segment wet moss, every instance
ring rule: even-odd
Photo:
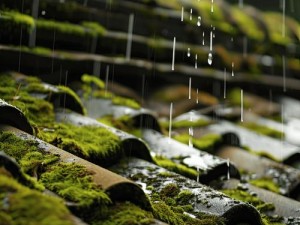
[[[172,161],[171,160],[161,156],[156,156],[155,158],[154,156],[154,161],[160,166],[167,169],[168,170],[182,175],[188,177],[192,179],[196,179],[199,174],[197,171],[186,166]]]
[[[90,126],[77,126],[69,124],[56,123],[52,126],[48,128],[50,128],[39,133],[39,137],[43,140],[67,151],[79,156],[98,163],[104,162],[117,155],[120,149],[121,142],[119,138],[105,128]]]
[[[241,89],[237,88],[230,90],[228,94],[228,98],[227,98],[230,104],[234,106],[240,106],[241,104]],[[247,98],[244,98],[243,107],[246,108],[250,108],[252,106],[248,100],[247,102]]]
[[[275,193],[280,193],[280,188],[272,179],[268,178],[260,178],[262,179],[257,179],[249,181],[249,183],[250,183],[255,186],[271,191]]]
[[[105,87],[105,83],[99,78],[93,75],[85,74],[84,73],[81,77],[81,81],[85,84],[89,86],[89,87],[93,85],[97,88],[100,89],[104,89]],[[90,92],[92,91],[91,89]]]
[[[49,196],[44,195],[36,190],[32,190],[16,182],[13,178],[7,177],[0,173],[0,217],[1,224],[12,225],[21,225],[30,224],[49,225],[53,224],[60,225],[70,225],[75,224],[72,219],[71,214],[60,199]]]
[[[179,128],[199,127],[203,127],[207,126],[212,123],[211,122],[207,120],[203,119],[200,119],[192,121],[188,120],[183,120],[173,121],[172,124],[172,128],[176,129]],[[164,128],[168,128],[169,126],[169,122],[167,121],[160,121],[160,125]]]
[[[15,27],[15,25],[17,25],[21,26],[27,30],[27,32],[28,32],[32,31],[35,25],[35,21],[34,20],[31,16],[14,11],[0,11],[1,15],[1,16],[0,20],[2,24],[7,24],[8,26]]]
[[[135,109],[140,109],[141,107],[139,103],[133,99],[123,97],[119,96],[113,96],[112,98],[112,102],[114,105],[118,105],[125,106]]]
[[[81,25],[88,29],[92,32],[93,32],[93,36],[100,36],[100,37],[104,35],[105,35],[106,31],[106,30],[103,26],[96,22],[87,21],[83,21],[82,23],[81,21]]]
[[[190,204],[190,202],[195,196],[191,191],[187,190],[182,190],[182,192],[181,190],[176,198],[176,202],[177,200],[178,204],[182,205],[186,205]]]
[[[196,138],[192,137],[188,134],[181,134],[173,137],[176,140],[183,143],[188,144],[190,139],[192,140],[193,146],[203,151],[214,153],[216,144],[221,142],[222,138],[222,136],[217,134],[206,134],[199,138]]]
[[[232,189],[234,190],[222,190],[223,193],[234,199],[249,203],[250,204],[257,208],[257,210],[258,210],[263,213],[266,212],[271,211],[275,209],[275,206],[271,203],[267,203],[255,196],[253,196],[249,193],[245,191],[236,189]]]
[[[280,138],[284,137],[284,133],[281,132],[281,131],[273,129],[269,127],[252,122],[245,122],[241,123],[238,123],[239,125],[256,132],[257,133],[271,137],[278,139],[282,139]]]
[[[129,202],[126,202],[122,203],[117,203],[109,208],[109,214],[108,214],[106,219],[97,222],[93,222],[92,225],[144,225],[148,225],[152,224],[154,220],[151,212],[148,212],[141,209],[133,204]]]
[[[167,185],[160,191],[160,195],[161,199],[163,199],[167,197],[174,197],[178,195],[180,191],[179,187],[175,184],[171,183]]]

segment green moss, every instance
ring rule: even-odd
[[[110,201],[109,197],[98,187],[93,183],[91,173],[86,170],[84,166],[78,165],[74,163],[60,163],[49,168],[46,172],[41,175],[40,180],[49,190],[53,191],[65,199],[73,202],[78,204],[78,206],[83,208],[92,207],[92,205],[109,205]],[[101,214],[101,211],[98,212]]]
[[[260,178],[262,179],[257,179],[249,181],[251,184],[264,189],[271,191],[275,193],[280,193],[280,186],[279,188],[278,184],[274,183],[274,181],[272,179],[268,178]]]
[[[47,130],[40,132],[39,137],[47,142],[52,144],[67,151],[79,156],[99,163],[104,162],[117,155],[120,149],[120,141],[118,137],[109,131],[105,128],[90,126],[77,126],[69,124],[56,123]]]
[[[200,119],[192,121],[188,120],[183,120],[173,121],[172,124],[172,128],[176,129],[179,128],[199,127],[203,127],[207,126],[212,123],[211,122],[207,120],[203,119]],[[160,121],[160,125],[165,128],[168,128],[169,126],[169,122],[167,121]]]
[[[223,193],[234,199],[249,203],[250,204],[257,208],[260,212],[266,212],[271,211],[275,209],[274,205],[271,203],[266,203],[257,197],[250,194],[248,192],[236,189],[232,190],[222,190]]]
[[[3,23],[7,23],[14,27],[14,25],[19,25],[25,28],[28,32],[32,31],[35,25],[35,22],[33,18],[27,15],[14,11],[0,11],[1,16],[0,19],[0,24]]]
[[[285,136],[284,135],[281,131],[276,130],[266,126],[258,124],[254,122],[245,122],[241,123],[238,123],[239,125],[256,132],[263,135],[269,136],[275,138],[280,139]]]
[[[154,159],[157,164],[158,165],[169,170],[187,177],[194,179],[196,179],[199,174],[199,172],[184,165],[176,163],[172,161],[171,160],[161,156],[156,156]]]
[[[141,107],[139,103],[133,99],[123,97],[119,96],[115,96],[112,98],[112,102],[115,106],[116,105],[126,106],[134,109],[140,109]]]
[[[239,29],[243,31],[248,37],[257,41],[263,41],[264,37],[264,33],[256,23],[255,19],[251,17],[237,7],[231,7],[231,14],[235,20],[238,25],[239,25]]]
[[[180,142],[187,144],[189,143],[189,139],[191,138],[193,145],[194,146],[199,149],[205,151],[212,153],[215,151],[214,147],[215,147],[217,143],[219,143],[222,139],[221,135],[217,134],[206,134],[199,138],[190,137],[190,135],[188,134],[182,134],[174,136],[174,139]]]
[[[176,184],[172,183],[171,183],[167,185],[160,191],[160,196],[163,200],[166,197],[174,197],[179,194],[180,191],[178,186]]]
[[[104,89],[105,87],[105,83],[99,78],[93,75],[85,74],[84,73],[81,77],[81,81],[85,84],[90,85],[94,85],[99,89]]]
[[[168,205],[162,201],[157,201],[152,203],[153,211],[154,216],[162,221],[172,225],[183,225],[184,223],[184,222],[181,217],[176,214],[176,213],[172,211]]]
[[[49,225],[55,224],[56,225],[70,225],[75,224],[73,221],[70,213],[62,201],[56,198],[49,196],[44,195],[38,191],[32,190],[28,188],[21,185],[11,178],[1,175],[0,176],[0,191],[1,189],[0,198],[0,218],[1,224],[14,225],[26,225],[30,224]]]
[[[230,90],[228,94],[228,98],[227,98],[230,104],[234,106],[240,106],[241,104],[241,89],[237,88],[233,88],[235,89]],[[246,108],[250,108],[252,106],[248,100],[244,97],[243,107]]]
[[[189,190],[182,190],[182,192],[181,190],[176,198],[177,203],[181,205],[186,205],[190,204],[190,201],[196,196]]]
[[[84,21],[80,24],[86,28],[91,29],[89,30],[95,34],[92,35],[97,36],[103,36],[106,32],[106,30],[103,26],[96,22]]]
[[[148,225],[153,224],[154,221],[152,213],[143,210],[133,204],[128,202],[123,202],[125,203],[117,203],[109,208],[109,214],[105,220],[103,220],[96,222],[92,223],[92,225],[144,225]]]
[[[242,146],[242,150],[243,149],[251,153],[252,154],[267,158],[273,160],[271,161],[280,162],[280,160],[279,160],[272,155],[268,153],[267,153],[263,150],[254,150],[247,146]]]

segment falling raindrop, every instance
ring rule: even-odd
[[[41,15],[45,16],[46,15],[46,11],[44,9],[41,13]]]
[[[193,126],[189,127],[189,147],[193,148],[193,140],[192,142],[193,134],[193,127],[191,127]],[[194,121],[193,120],[193,114],[191,111],[190,116],[190,122]]]
[[[133,28],[134,22],[134,14],[130,14],[129,18],[128,29],[127,41],[126,54],[126,60],[130,60],[131,56],[132,39]]]
[[[199,92],[197,87],[196,93],[197,91],[197,97],[196,102],[198,105],[199,101]]]
[[[286,92],[286,60],[284,55],[282,55],[282,61],[283,75],[283,92]]]
[[[243,122],[243,107],[244,109],[243,104],[243,100],[244,102],[243,95],[243,89],[241,89],[241,122]]]
[[[187,57],[190,57],[191,53],[190,52],[190,48],[188,48],[187,55]]]
[[[174,37],[173,46],[172,62],[172,71],[174,71],[175,58],[175,54],[176,42],[176,37]]]
[[[199,182],[200,173],[199,172],[199,167],[197,167],[197,175],[198,173],[196,181]]]
[[[248,47],[248,38],[245,36],[244,35],[243,42],[243,56],[244,58],[247,57]]]
[[[170,143],[171,138],[172,126],[172,121],[173,107],[173,103],[170,103],[170,109],[169,124],[169,137],[168,142]]]
[[[239,8],[243,8],[243,0],[239,0]]]
[[[109,65],[107,65],[106,70],[105,85],[105,98],[107,96],[108,86],[109,71]]]
[[[199,26],[197,27],[201,26],[201,16],[198,16],[197,26]]]
[[[210,32],[210,51],[212,51],[212,38],[213,34],[212,36],[213,32],[211,30]]]
[[[227,75],[226,68],[224,68],[224,96],[223,94],[224,98],[225,100],[226,98],[226,77]]]
[[[286,4],[285,0],[281,0],[283,1],[282,4],[282,36],[285,37],[285,32],[286,34],[285,29],[285,18]]]
[[[193,10],[191,8],[190,13],[190,20],[192,20],[192,16]]]
[[[182,7],[181,16],[181,20],[183,23],[184,17],[184,7]]]
[[[195,69],[197,69],[198,68],[197,63],[197,53],[195,56]]]
[[[189,99],[191,99],[191,86],[192,80],[190,76],[189,81]]]
[[[284,141],[284,108],[282,103],[281,108],[281,126],[282,124],[281,128],[282,126],[281,138],[282,144]]]
[[[205,45],[205,41],[204,37],[205,35],[204,30],[202,36],[203,36],[202,43],[203,47]]]
[[[214,4],[213,0],[211,2],[211,11],[213,14],[214,10],[214,5],[212,4]]]
[[[208,55],[208,64],[211,65],[212,65],[212,55],[211,51]]]
[[[231,73],[233,77],[234,75],[234,69],[233,71],[234,67],[234,62],[232,62],[232,73]]]
[[[228,157],[227,162],[227,180],[230,180],[230,161]]]

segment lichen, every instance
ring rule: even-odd
[[[45,195],[35,190],[32,190],[22,185],[17,182],[12,178],[0,174],[0,218],[1,224],[12,225],[21,225],[30,224],[49,225],[53,224],[60,225],[70,225],[75,224],[71,216],[71,214],[60,199]]]
[[[284,137],[284,133],[282,131],[276,130],[272,128],[262,125],[258,124],[254,122],[242,122],[244,123],[239,123],[237,124],[246,128],[256,132],[260,134],[275,138],[280,139]]]
[[[177,163],[173,162],[173,161],[162,156],[156,156],[155,158],[154,156],[154,161],[160,166],[167,169],[168,170],[182,175],[188,177],[192,179],[196,179],[199,174],[197,171],[184,165]]]
[[[251,180],[248,182],[255,186],[271,191],[275,193],[280,193],[280,188],[272,179],[268,178],[261,178],[259,179]]]
[[[195,147],[203,151],[213,153],[215,152],[215,148],[217,143],[221,142],[222,138],[221,135],[217,134],[206,134],[202,136],[199,138],[192,137],[188,134],[180,134],[173,137],[176,140],[183,143],[188,144],[190,139]]]

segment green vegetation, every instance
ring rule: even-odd
[[[271,203],[266,203],[257,197],[255,196],[253,196],[249,193],[245,191],[236,189],[231,189],[233,190],[222,190],[223,193],[234,199],[249,203],[250,204],[257,208],[262,213],[274,210],[275,206]]]
[[[255,123],[256,122],[242,122],[244,123],[239,123],[237,124],[246,128],[256,132],[260,134],[275,138],[280,139],[285,136],[284,135],[282,132],[269,127]]]
[[[210,125],[211,123],[210,121],[203,119],[199,119],[191,121],[189,120],[176,120],[172,122],[172,128],[176,129],[179,128],[199,127],[204,127]],[[168,128],[169,126],[169,122],[167,121],[160,121],[160,125],[164,128]]]
[[[99,89],[104,89],[105,87],[105,83],[99,78],[93,75],[85,74],[84,73],[81,77],[81,81],[88,86],[94,85]],[[92,90],[93,89],[90,89],[90,93]]]
[[[18,12],[14,11],[0,11],[0,24],[7,24],[6,25],[7,28],[12,27],[20,26],[26,29],[28,33],[29,32],[32,31],[35,25],[35,22],[33,18],[32,17],[25,14],[22,14]],[[2,26],[0,25],[2,27],[3,25]]]
[[[228,94],[228,98],[227,98],[230,104],[234,106],[240,106],[241,104],[241,89],[237,88],[233,88],[235,89],[230,90]],[[243,107],[246,108],[250,108],[252,106],[249,101],[248,102],[246,97],[245,99],[245,92],[244,94],[244,98]]]
[[[35,190],[32,190],[20,184],[12,178],[4,175],[1,172],[0,177],[0,218],[1,224],[12,225],[38,224],[41,225],[70,225],[75,224],[71,216],[71,214],[65,206],[63,201],[57,198],[50,196],[45,195]]]
[[[196,138],[192,137],[188,134],[180,134],[173,137],[176,140],[185,144],[188,144],[189,142],[190,137],[194,146],[199,149],[207,152],[213,153],[215,152],[215,148],[217,143],[221,142],[222,138],[221,135],[217,134],[206,134],[200,137],[201,138]]]
[[[255,186],[271,191],[275,193],[280,193],[280,187],[270,178],[266,178],[267,177],[258,179],[252,180],[251,180],[248,182]]]
[[[117,203],[113,206],[109,208],[109,212],[107,218],[104,220],[92,223],[92,225],[149,225],[153,223],[153,217],[152,213],[143,210],[133,204],[129,202],[126,202],[122,203]]]
[[[133,99],[123,97],[119,96],[114,96],[112,99],[112,103],[115,105],[120,105],[129,107],[135,109],[139,109],[141,108],[140,104]]]
[[[173,162],[173,161],[162,156],[157,156],[155,157],[154,158],[154,162],[155,160],[156,164],[168,170],[182,175],[188,177],[192,179],[196,179],[199,174],[197,171],[184,165],[177,163]]]
[[[91,213],[104,217],[107,207],[111,202],[109,198],[100,187],[93,182],[91,174],[85,167],[72,163],[63,163],[59,162],[59,157],[48,152],[41,150],[37,142],[30,140],[24,140],[9,132],[0,132],[0,151],[3,151],[10,156],[16,159],[16,161],[20,164],[22,171],[39,178],[38,183],[53,191],[63,198],[76,204],[78,211],[78,215],[88,220]]]
[[[172,225],[185,225],[183,224],[192,225],[224,225],[225,223],[224,218],[212,215],[202,214],[194,215],[198,218],[193,218],[185,214],[185,212],[189,212],[193,209],[192,205],[194,194],[187,190],[180,190],[176,184],[171,183],[168,184],[157,193],[152,193],[151,198],[154,216],[162,221]]]
[[[236,7],[231,7],[231,13],[236,22],[239,26],[239,29],[243,31],[249,38],[259,41],[263,41],[264,37],[264,34],[260,27],[257,24],[254,18],[252,18],[240,9]]]
[[[80,24],[84,27],[89,29],[93,34],[93,36],[102,36],[106,33],[106,29],[103,26],[96,22],[84,21]]]
[[[105,128],[90,126],[77,126],[69,124],[55,123],[48,129],[39,133],[39,137],[45,141],[65,150],[79,156],[89,160],[97,162],[99,164],[106,162],[111,158],[115,158],[118,154],[120,149],[120,141],[118,137],[109,131]]]

